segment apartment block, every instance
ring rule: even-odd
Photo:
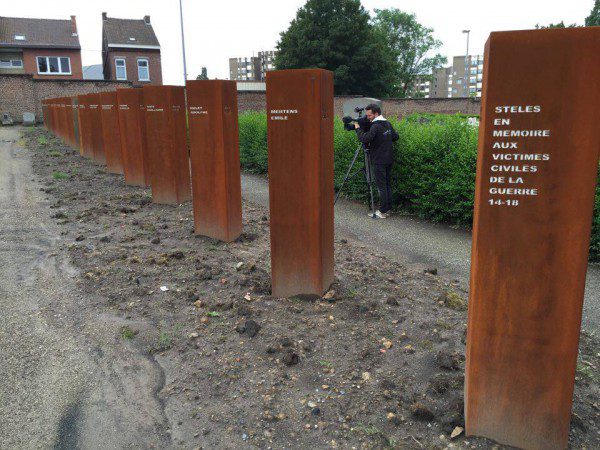
[[[451,67],[437,69],[433,72],[430,90],[430,97],[434,98],[475,97],[481,97],[483,70],[483,55],[468,55],[467,57],[463,56],[457,56],[453,57],[453,63]]]
[[[230,78],[232,80],[245,81],[266,81],[266,72],[275,68],[273,63],[276,53],[275,51],[259,51],[258,56],[234,58],[229,58]]]

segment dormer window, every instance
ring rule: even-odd
[[[15,41],[16,40],[23,41],[25,40],[25,36],[24,35],[16,34],[14,36]]]
[[[132,37],[131,38],[130,36],[129,41],[136,41],[136,38]]]

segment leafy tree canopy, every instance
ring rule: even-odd
[[[414,88],[417,77],[423,80],[430,79],[433,70],[442,66],[447,63],[447,58],[438,53],[433,56],[426,56],[441,46],[442,42],[433,38],[433,29],[425,27],[418,22],[415,15],[406,13],[396,8],[380,10],[375,10],[374,26],[378,34],[383,38],[394,61],[394,93],[399,96],[415,95]]]
[[[207,69],[206,67],[202,67],[201,72],[202,73],[198,75],[196,79],[199,80],[208,80]]]
[[[360,0],[308,0],[306,4],[298,10],[288,29],[280,34],[280,40],[277,45],[278,53],[275,60],[276,69],[313,68],[321,68],[333,71],[336,94],[361,94],[379,97],[389,95],[392,87],[393,63],[385,44],[370,23],[370,15],[361,5]]]
[[[594,6],[590,14],[585,20],[585,25],[588,26],[600,26],[600,0],[595,0]]]
[[[572,28],[580,26],[576,24],[566,25],[565,26],[564,20],[560,22],[555,24],[551,23],[547,25],[542,25],[536,24],[536,29],[542,29],[561,28]]]

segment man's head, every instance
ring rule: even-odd
[[[381,114],[381,109],[378,105],[374,104],[369,104],[369,105],[365,107],[366,114],[367,120],[372,121]]]

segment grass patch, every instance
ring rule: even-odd
[[[448,308],[453,309],[459,311],[466,311],[468,308],[467,300],[462,297],[454,291],[450,290],[445,292],[439,297],[438,301]]]
[[[46,146],[48,144],[48,140],[46,136],[39,136],[38,139],[38,144],[41,146]]]
[[[53,179],[58,180],[64,180],[69,178],[69,175],[63,172],[53,172],[52,175]]]
[[[134,338],[137,333],[137,332],[133,330],[129,327],[124,325],[121,329],[121,338],[125,340],[130,340]]]
[[[53,151],[48,152],[48,155],[54,157],[58,157],[62,155],[62,153],[56,150],[51,150]]]
[[[167,350],[171,348],[173,344],[173,340],[170,334],[166,332],[161,332],[158,339],[157,346],[155,350],[159,351],[163,351]]]

